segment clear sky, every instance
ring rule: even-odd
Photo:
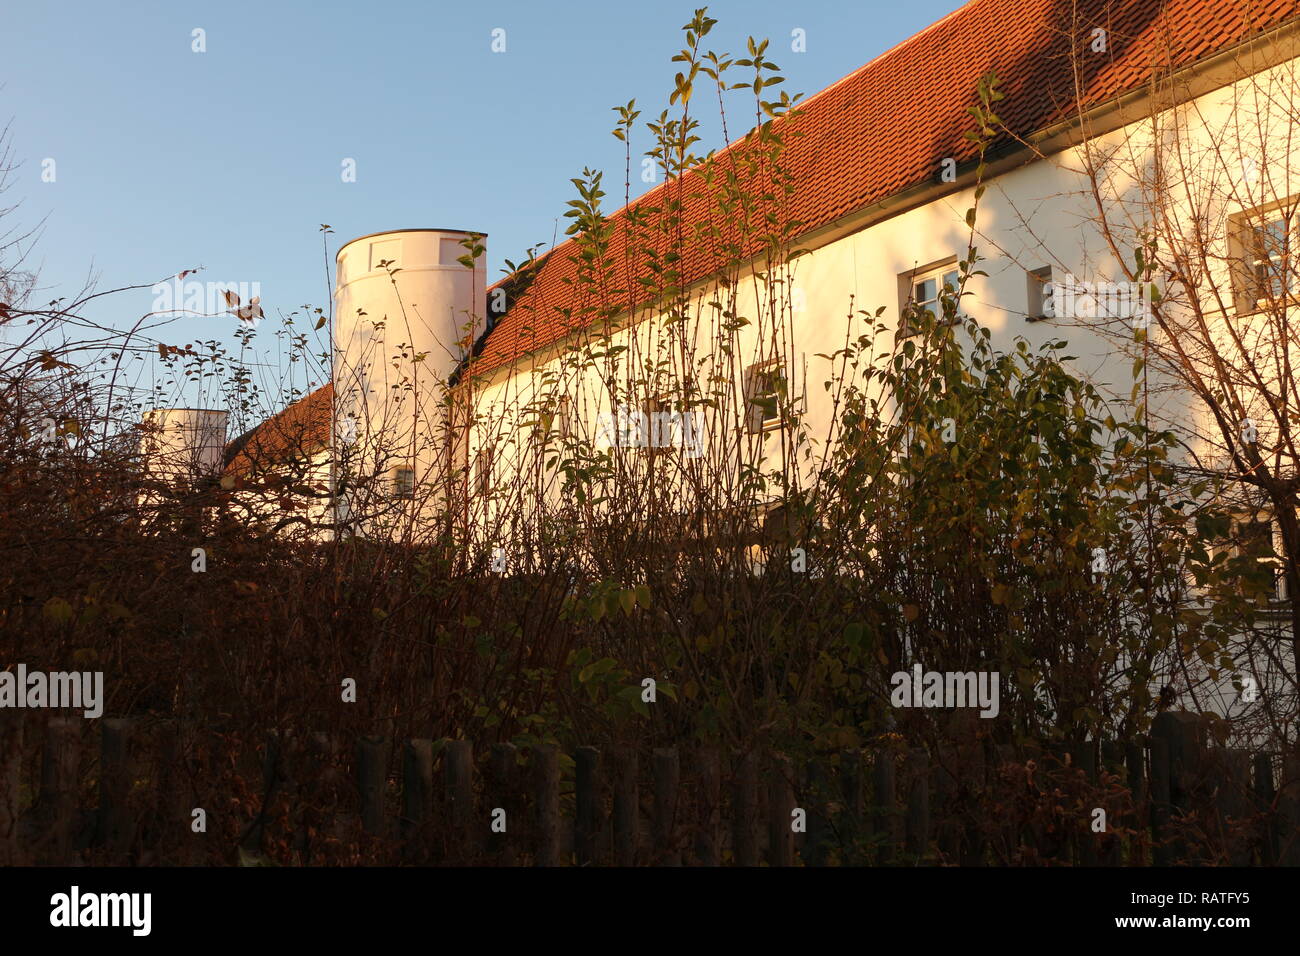
[[[636,98],[642,121],[666,108],[684,25],[700,0],[503,2],[343,2],[34,0],[6,5],[0,37],[0,122],[10,121],[14,157],[23,164],[2,205],[21,204],[2,225],[43,226],[32,260],[40,269],[43,301],[75,293],[89,275],[100,289],[149,282],[202,266],[205,281],[259,284],[268,316],[329,302],[319,224],[333,226],[329,256],[350,237],[390,229],[438,226],[487,232],[489,280],[533,243],[550,243],[583,166],[605,169],[611,211],[622,203],[624,147],[611,136],[615,106]],[[767,56],[783,70],[789,92],[815,93],[960,6],[958,0],[895,2],[828,0],[728,0],[707,4],[717,23],[707,47],[743,57],[746,36],[772,39]],[[125,328],[150,308],[154,297],[146,290],[96,305],[98,321]],[[232,317],[180,322],[169,340],[228,338],[238,322]],[[634,158],[652,142],[643,127],[632,144]],[[792,30],[804,30],[807,52],[792,52]],[[493,53],[493,30],[505,30],[505,52]],[[342,181],[346,159],[356,160],[356,182]],[[206,52],[193,52],[195,28],[205,31]],[[41,181],[46,159],[54,159],[55,182]],[[710,125],[700,151],[717,145]],[[649,188],[633,175],[633,194]]]

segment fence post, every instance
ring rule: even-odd
[[[21,772],[24,752],[23,747],[24,724],[22,711],[0,711],[0,866],[12,866],[22,862],[19,858],[19,798],[21,791]]]
[[[358,741],[356,749],[356,767],[358,790],[360,801],[360,816],[364,832],[372,836],[381,837],[386,835],[385,793],[390,752],[387,738],[380,736],[363,736]]]
[[[40,796],[38,806],[43,833],[48,834],[48,864],[67,865],[72,862],[75,852],[74,840],[79,816],[77,802],[80,761],[80,727],[77,720],[70,718],[53,718],[48,721],[42,763]]]
[[[1300,866],[1300,758],[1293,754],[1284,754],[1282,764],[1283,769],[1282,784],[1278,794],[1279,842],[1278,862],[1282,866]]]
[[[681,866],[681,856],[676,834],[676,819],[678,803],[678,788],[680,779],[678,754],[676,748],[661,748],[654,751],[654,771],[653,775],[654,801],[654,815],[653,828],[655,847],[654,857],[662,866]]]
[[[995,842],[1005,850],[1004,864],[1011,866],[1020,862],[1018,854],[1021,848],[1022,836],[1020,823],[1013,806],[1012,811],[1006,813]],[[1013,745],[1006,743],[996,743],[992,746],[995,788],[994,792],[997,799],[1001,800],[1007,766],[1017,766],[1018,757]],[[1023,780],[1023,773],[1018,772],[1015,777]],[[993,855],[997,861],[996,845]],[[1022,768],[1016,767],[1017,772]]]
[[[1272,757],[1267,753],[1257,753],[1254,758],[1254,794],[1256,811],[1261,814],[1264,822],[1259,837],[1260,863],[1265,866],[1274,866],[1277,862],[1277,830],[1275,816],[1276,809],[1274,805],[1276,791],[1273,778]]]
[[[937,818],[936,833],[936,843],[941,860],[952,863],[958,861],[961,845],[961,837],[954,812],[957,793],[956,769],[959,759],[957,748],[951,741],[939,740],[936,747],[936,759],[931,774],[934,783],[931,812]]]
[[[535,794],[535,819],[537,830],[536,865],[546,867],[560,866],[559,768],[558,751],[556,745],[541,745],[532,748],[532,765]]]
[[[822,760],[812,756],[806,763],[805,787],[800,802],[807,812],[807,833],[800,855],[807,865],[821,867],[826,865],[829,855],[832,828],[829,817],[829,776]]]
[[[1106,839],[1106,835],[1093,833],[1091,826],[1092,822],[1091,807],[1085,817],[1079,840],[1079,863],[1084,866],[1097,867],[1100,856],[1097,845]],[[1091,787],[1096,787],[1098,780],[1096,744],[1094,741],[1083,741],[1075,744],[1072,755],[1075,766],[1081,771],[1087,784]],[[1107,812],[1107,834],[1111,825],[1109,812]]]
[[[1217,827],[1223,861],[1233,866],[1247,866],[1251,860],[1251,842],[1243,828],[1247,814],[1248,800],[1249,756],[1245,751],[1215,747],[1206,753],[1206,760],[1213,771],[1214,791],[1213,811],[1217,820]]]
[[[749,867],[757,866],[759,862],[757,832],[757,759],[755,754],[751,751],[742,755],[737,762],[733,784],[733,855],[735,865]]]
[[[963,738],[959,751],[960,767],[963,774],[958,778],[977,782],[981,791],[972,798],[977,804],[987,793],[989,774],[986,749],[974,735]],[[967,813],[967,824],[961,829],[962,841],[960,852],[960,864],[965,867],[981,867],[987,865],[987,837],[974,818],[974,814]]]
[[[314,785],[307,790],[308,804],[303,816],[304,836],[303,844],[305,859],[312,860],[315,848],[310,842],[310,832],[315,831],[317,841],[322,849],[319,862],[327,865],[336,864],[342,857],[344,842],[350,839],[353,828],[344,816],[341,805],[344,787],[344,778],[339,766],[339,743],[335,735],[325,732],[313,732],[310,738],[308,762],[310,776]]]
[[[794,802],[794,793],[792,781],[792,764],[784,754],[773,754],[771,760],[768,801],[769,829],[769,864],[774,867],[793,866],[794,844],[792,825]]]
[[[697,767],[699,778],[699,817],[695,850],[695,861],[697,865],[715,867],[721,864],[721,843],[719,830],[721,807],[721,780],[719,751],[715,748],[701,748],[697,754]]]
[[[239,849],[261,854],[266,818],[279,792],[282,777],[283,751],[284,746],[281,734],[274,730],[268,734],[262,766],[262,793],[260,805],[257,815],[247,825],[239,841]]]
[[[600,752],[596,747],[580,746],[575,752],[575,803],[574,839],[575,859],[577,866],[589,866],[596,862],[598,836],[601,827],[600,818],[601,787],[600,782]]]
[[[1102,865],[1111,867],[1120,866],[1122,857],[1122,846],[1119,834],[1112,832],[1115,825],[1130,826],[1129,815],[1125,812],[1117,812],[1113,814],[1108,813],[1108,838],[1105,842],[1106,851],[1101,861]],[[1102,769],[1108,774],[1117,776],[1123,768],[1123,748],[1115,740],[1105,740],[1102,744]]]
[[[890,750],[882,748],[876,751],[873,768],[873,833],[877,841],[876,862],[882,864],[892,862],[900,851],[903,843],[903,821],[898,805],[895,754]]]
[[[403,843],[403,855],[410,862],[420,861],[423,856],[425,838],[432,814],[433,790],[433,764],[432,739],[417,738],[406,740],[403,751],[403,768],[402,813],[400,832]]]
[[[840,757],[840,790],[843,801],[844,811],[840,819],[841,849],[839,862],[842,866],[858,862],[857,854],[865,850],[864,837],[869,837],[871,829],[864,810],[863,750],[859,749],[841,751]]]
[[[128,805],[134,773],[132,746],[135,728],[133,718],[114,718],[101,721],[102,741],[100,775],[100,798],[98,842],[105,847],[111,860],[121,863],[129,851],[133,840],[135,828]]]
[[[1171,760],[1167,738],[1153,734],[1149,740],[1151,756],[1151,774],[1150,827],[1152,835],[1152,861],[1155,866],[1168,866],[1174,858],[1173,848],[1170,843],[1169,822],[1171,818]]]
[[[1134,741],[1125,744],[1125,760],[1128,786],[1133,799],[1133,810],[1130,822],[1133,832],[1129,839],[1129,852],[1127,862],[1129,866],[1140,866],[1146,864],[1146,856],[1141,831],[1151,825],[1152,812],[1150,806],[1150,789],[1147,784],[1146,767],[1146,750],[1141,741]]]
[[[1168,801],[1169,814],[1166,823],[1174,816],[1191,810],[1193,792],[1201,765],[1200,723],[1196,715],[1181,711],[1166,711],[1156,716],[1152,724],[1151,732],[1153,740],[1159,738],[1166,742],[1168,758]],[[1173,860],[1182,861],[1187,859],[1192,850],[1185,839],[1178,837],[1169,848]]]
[[[144,829],[149,838],[148,844],[142,845],[142,864],[146,859],[155,864],[193,866],[195,845],[190,806],[185,801],[189,755],[186,751],[181,724],[176,719],[166,719],[158,727],[158,749],[154,759],[152,774],[155,784],[154,821]],[[168,853],[170,847],[177,847],[174,857]]]
[[[917,748],[909,752],[905,765],[905,778],[909,780],[909,786],[905,846],[907,853],[914,863],[922,863],[928,851],[930,832],[930,804],[929,757],[925,750]]]
[[[444,782],[449,831],[448,856],[455,861],[467,863],[474,859],[476,846],[472,825],[474,813],[473,784],[473,755],[472,742],[465,740],[448,740],[443,753],[444,767]]]
[[[492,745],[490,770],[492,798],[487,801],[489,806],[489,834],[488,841],[489,851],[500,866],[513,866],[516,861],[514,845],[510,838],[510,826],[518,827],[519,821],[516,812],[518,805],[515,795],[515,784],[517,764],[517,748],[511,743],[497,743]],[[496,832],[491,829],[496,821],[492,818],[498,808],[504,812],[505,832]]]
[[[625,867],[635,865],[638,857],[640,826],[640,804],[638,788],[638,753],[630,748],[621,748],[614,753],[613,793],[612,802],[614,841],[614,860],[616,865]]]

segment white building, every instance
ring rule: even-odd
[[[610,286],[617,269],[584,286],[573,239],[507,280],[485,289],[481,233],[437,228],[384,232],[350,241],[338,253],[334,380],[228,448],[226,475],[250,486],[298,461],[288,484],[315,488],[300,510],[305,524],[421,540],[446,529],[421,529],[422,519],[436,512],[484,547],[519,533],[498,524],[504,515],[541,514],[562,495],[553,442],[577,436],[600,448],[633,438],[640,413],[650,412],[641,442],[686,445],[705,463],[736,456],[765,467],[793,454],[791,433],[763,396],[778,388],[815,446],[836,415],[826,356],[868,327],[875,310],[895,333],[908,307],[934,307],[973,238],[966,217],[983,185],[973,239],[983,258],[960,303],[1001,349],[1065,338],[1078,370],[1106,392],[1129,396],[1134,362],[1122,343],[1142,313],[1125,273],[1144,230],[1201,231],[1204,273],[1192,279],[1163,270],[1153,277],[1172,312],[1192,303],[1230,319],[1261,301],[1270,264],[1295,277],[1290,252],[1262,251],[1270,237],[1291,236],[1300,195],[1297,9],[1291,0],[1140,0],[1062,4],[1049,0],[975,0],[802,103],[799,117],[776,121],[792,191],[778,202],[799,227],[789,239],[807,255],[767,262],[758,228],[748,237],[698,193],[719,189],[715,176],[750,148],[740,141],[611,215],[608,255],[629,280]],[[673,200],[683,200],[682,232],[715,226],[680,246],[683,294],[666,302],[639,284],[652,257],[627,250],[672,246],[652,229]],[[1155,389],[1151,402],[1161,417],[1183,429],[1191,452],[1214,458],[1201,408],[1184,392]],[[982,173],[972,131],[978,84],[994,72],[1002,94]],[[703,418],[689,418],[691,400],[723,381],[725,394]],[[547,475],[504,500],[498,490],[531,469]],[[274,513],[283,494],[270,501],[250,493],[251,506]],[[1226,288],[1231,301],[1207,301]]]

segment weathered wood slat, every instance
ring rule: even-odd
[[[518,825],[518,802],[515,796],[517,772],[517,748],[511,743],[494,743],[491,750],[489,793],[486,802],[488,810],[488,852],[497,864],[503,866],[513,866],[517,857],[513,836]]]
[[[575,861],[578,866],[589,866],[597,861],[597,846],[601,825],[602,794],[600,776],[600,751],[592,746],[578,747],[575,753],[575,806],[574,839]]]
[[[638,780],[638,754],[632,749],[620,749],[616,755],[613,776],[613,798],[612,803],[614,850],[614,863],[619,866],[634,866],[639,860],[640,824],[640,802]]]
[[[532,747],[531,756],[533,775],[535,823],[536,831],[535,862],[536,866],[553,867],[561,864],[561,835],[559,797],[560,774],[557,747],[551,744]]]
[[[738,759],[734,772],[732,808],[733,812],[733,853],[735,865],[750,867],[759,865],[757,787],[758,783],[757,756],[752,752],[747,752]]]

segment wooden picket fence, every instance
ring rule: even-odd
[[[723,754],[714,748],[574,749],[493,743],[477,754],[471,741],[360,737],[347,746],[333,734],[270,734],[256,748],[165,720],[40,718],[0,711],[0,864],[609,865],[1158,865],[1181,864],[1294,865],[1300,862],[1300,759],[1204,746],[1197,717],[1165,712],[1142,740],[1014,748],[972,738],[928,750],[901,744],[829,754],[797,762],[777,752]]]

